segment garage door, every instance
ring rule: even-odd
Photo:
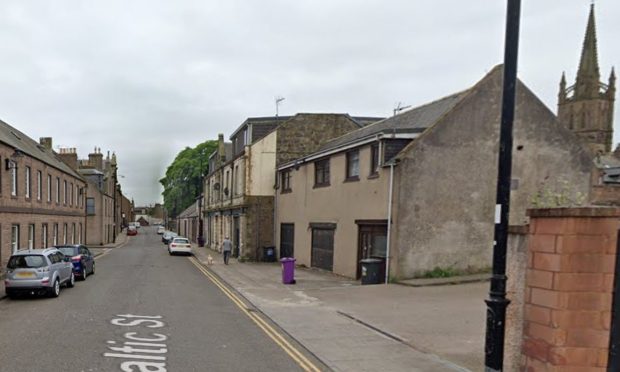
[[[311,263],[312,267],[315,267],[330,271],[334,270],[333,269],[334,237],[334,229],[318,228],[312,228],[312,252]]]

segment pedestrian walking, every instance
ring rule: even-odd
[[[227,266],[232,249],[232,243],[228,236],[226,236],[222,243],[222,249],[224,258],[224,262]]]

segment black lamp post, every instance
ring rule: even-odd
[[[521,0],[508,0],[505,43],[503,91],[501,122],[499,144],[497,195],[494,245],[493,252],[493,273],[490,286],[489,298],[485,301],[487,305],[487,322],[485,346],[485,372],[503,371],[503,361],[506,309],[510,301],[506,297],[506,260],[512,161],[513,125],[514,120],[518,51],[518,46]]]

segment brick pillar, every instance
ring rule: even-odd
[[[531,218],[525,291],[524,326],[522,353],[522,367],[527,371],[605,371],[607,366],[611,316],[611,310],[618,230],[620,226],[620,208],[559,208],[527,211]]]

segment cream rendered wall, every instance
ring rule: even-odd
[[[388,205],[389,168],[379,168],[379,178],[368,178],[370,171],[370,147],[366,146],[360,149],[360,181],[345,182],[346,153],[332,155],[330,162],[330,187],[314,188],[314,163],[305,164],[297,170],[292,170],[291,183],[292,192],[281,194],[278,189],[278,208],[276,224],[276,247],[280,247],[280,223],[295,223],[294,250],[297,263],[311,267],[311,247],[312,231],[309,227],[309,223],[335,223],[334,242],[333,272],[353,279],[356,275],[358,260],[358,227],[354,220],[386,220]]]
[[[276,156],[275,157],[277,135],[277,131],[274,131],[250,146],[248,153],[249,166],[249,170],[246,189],[251,196],[273,196],[274,192]]]

